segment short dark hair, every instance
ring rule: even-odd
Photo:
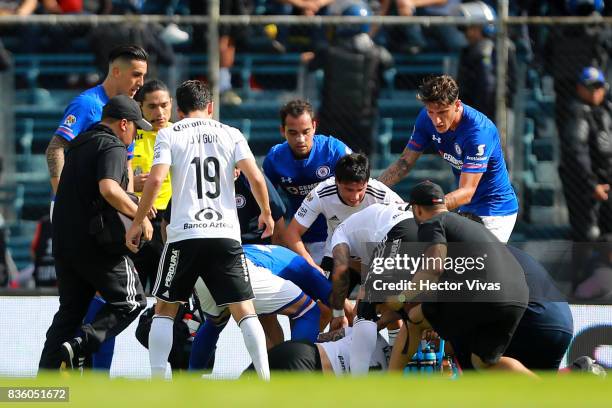
[[[121,45],[111,50],[108,57],[108,63],[110,64],[119,59],[126,61],[131,61],[136,60],[148,62],[148,55],[146,51],[141,47],[136,45]]]
[[[177,88],[176,93],[177,106],[182,112],[186,114],[190,112],[204,110],[208,104],[212,102],[212,96],[210,88],[206,83],[198,80],[186,80]]]
[[[281,108],[280,113],[281,124],[284,128],[286,121],[286,117],[289,115],[296,118],[300,116],[305,113],[308,113],[314,120],[314,111],[312,106],[309,102],[304,100],[297,99],[288,102]]]
[[[459,88],[455,80],[450,75],[442,75],[440,76],[434,76],[425,79],[419,88],[417,98],[424,103],[435,103],[449,105],[455,102],[459,96]]]
[[[368,157],[362,153],[353,153],[343,156],[337,163],[335,169],[335,177],[337,182],[345,183],[352,182],[367,182],[370,177],[370,169]]]
[[[170,93],[170,92],[166,84],[162,81],[158,79],[152,79],[144,83],[144,84],[138,91],[134,97],[135,100],[142,103],[144,100],[147,94],[158,91],[164,91]]]

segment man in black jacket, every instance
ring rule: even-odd
[[[586,67],[582,71],[575,89],[575,96],[568,107],[571,113],[560,130],[561,140],[561,160],[559,170],[568,209],[573,238],[576,242],[594,242],[605,234],[612,232],[612,202],[609,198],[610,185],[612,181],[612,104],[606,97],[608,85],[602,71],[594,67]]]
[[[151,125],[143,119],[139,105],[128,96],[120,95],[110,99],[103,109],[102,121],[70,143],[58,188],[53,220],[53,250],[58,283],[60,305],[47,334],[39,365],[40,369],[80,368],[86,355],[95,352],[104,340],[117,335],[129,325],[147,304],[141,283],[130,259],[120,252],[111,252],[104,246],[100,245],[94,234],[108,226],[98,222],[100,211],[117,211],[131,218],[136,214],[137,206],[125,192],[128,182],[126,146],[133,141],[137,127],[150,131]],[[97,290],[107,302],[90,323],[81,325],[89,304]],[[143,223],[145,238],[150,239],[153,227],[146,218]],[[80,325],[82,336],[73,337]]]

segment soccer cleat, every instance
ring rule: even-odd
[[[77,337],[62,344],[61,349],[62,356],[61,365],[61,369],[82,370],[85,358],[82,354],[82,337]]]

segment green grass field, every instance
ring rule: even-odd
[[[133,408],[158,406],[171,408],[185,406],[256,408],[254,407],[322,407],[339,406],[362,407],[472,407],[476,406],[519,407],[607,407],[612,405],[612,380],[582,375],[548,375],[535,379],[504,375],[465,375],[456,380],[436,377],[416,377],[410,378],[388,375],[375,375],[362,378],[341,378],[307,375],[274,375],[271,383],[264,383],[253,377],[232,381],[204,380],[198,377],[184,375],[175,377],[172,382],[119,379],[109,379],[103,376],[90,374],[83,377],[62,378],[57,375],[48,375],[33,379],[0,379],[0,387],[69,386],[69,404],[54,403],[50,406],[100,407],[109,408],[129,407]],[[14,404],[0,403],[0,405],[20,407],[46,405],[41,403],[31,404],[26,403]]]

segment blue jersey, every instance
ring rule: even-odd
[[[474,213],[481,216],[498,216],[514,214],[518,212],[518,201],[510,182],[497,129],[493,123],[483,114],[463,103],[463,113],[457,129],[441,133],[437,132],[425,109],[422,109],[417,118],[413,133],[407,146],[410,150],[421,152],[431,145],[435,148],[438,152],[450,165],[458,183],[461,173],[483,173],[475,193],[470,203],[460,207],[459,211]]]
[[[312,266],[301,256],[287,248],[275,245],[254,245],[248,244],[242,246],[246,256],[253,264],[270,270],[273,274],[290,281],[295,284],[313,299],[320,300],[329,306],[329,298],[332,289],[331,284],[317,269]]]
[[[107,103],[109,99],[102,85],[98,85],[83,92],[73,99],[65,110],[61,122],[54,135],[65,139],[70,142],[81,133],[86,131],[101,120],[103,107]],[[128,159],[133,159],[134,143],[133,141],[128,148]]]
[[[335,165],[341,157],[352,152],[350,148],[336,138],[316,134],[313,139],[313,146],[307,159],[295,159],[287,142],[273,146],[264,161],[263,168],[266,175],[275,186],[285,192],[289,201],[288,218],[292,218],[307,194],[322,181],[334,175]],[[321,214],[302,238],[303,242],[318,242],[325,241],[327,237],[327,225],[325,219]]]

